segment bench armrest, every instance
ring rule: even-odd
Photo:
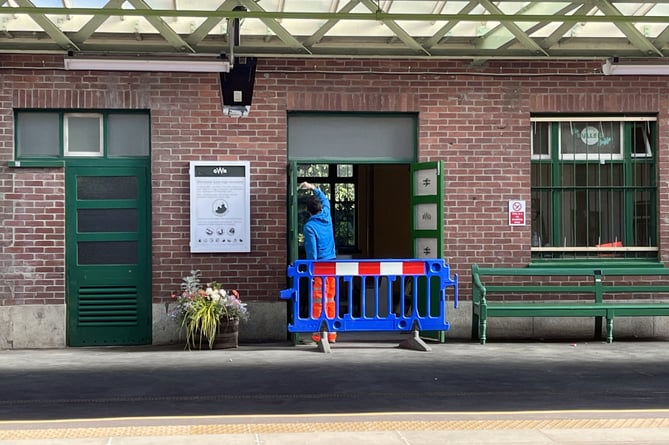
[[[472,264],[472,295],[473,303],[479,303],[477,302],[485,303],[486,299],[486,289],[482,282],[481,282],[477,264]]]

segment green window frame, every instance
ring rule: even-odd
[[[331,210],[335,239],[335,245],[338,254],[350,254],[359,252],[357,227],[358,213],[357,203],[358,185],[358,170],[356,164],[314,163],[299,163],[297,167],[297,174],[298,184],[304,181],[312,183],[321,189],[328,197],[331,203]],[[303,203],[298,202],[298,245],[301,253],[304,247],[302,234],[304,224],[309,218]]]
[[[656,116],[532,116],[531,121],[531,246],[532,258],[587,259],[630,258],[657,259],[657,185],[656,181],[657,121]]]
[[[41,166],[61,165],[64,160],[76,158],[107,158],[111,159],[128,158],[148,158],[150,154],[150,116],[147,110],[84,110],[16,109],[14,113],[15,131],[15,161],[10,162],[10,166]]]

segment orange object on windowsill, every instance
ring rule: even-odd
[[[596,245],[595,247],[604,248],[616,248],[623,247],[623,245],[622,241],[615,241],[613,242],[601,244]],[[614,256],[614,254],[604,253],[599,253],[598,256],[601,257],[609,257]]]
[[[612,248],[623,247],[623,243],[620,241],[615,241],[615,242],[600,244],[599,244],[594,247],[608,248]]]

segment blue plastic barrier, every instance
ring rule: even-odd
[[[454,307],[458,306],[458,276],[450,277],[450,269],[443,259],[390,259],[386,260],[339,260],[327,261],[299,260],[288,268],[288,277],[292,279],[293,287],[281,291],[281,299],[291,300],[292,318],[288,325],[288,332],[298,333],[302,332],[391,331],[447,331],[450,326],[446,318],[447,288],[453,288]],[[314,317],[312,313],[314,278],[321,278],[323,285],[322,294],[326,295],[326,277],[335,277],[335,317],[330,317],[324,307],[319,317]],[[438,305],[431,296],[435,291],[439,293]]]

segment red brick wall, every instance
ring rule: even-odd
[[[445,254],[464,285],[471,264],[516,266],[528,263],[530,227],[508,227],[507,208],[509,198],[530,201],[530,113],[561,113],[659,113],[660,215],[669,214],[669,195],[664,180],[669,129],[665,123],[669,86],[663,77],[602,76],[599,62],[491,62],[484,67],[469,68],[466,61],[410,60],[315,60],[260,59],[250,117],[239,119],[222,116],[217,75],[194,73],[84,73],[63,71],[61,56],[0,55],[0,186],[3,196],[0,206],[0,305],[64,302],[64,226],[63,170],[59,168],[7,168],[7,161],[13,159],[13,108],[149,109],[151,114],[154,302],[163,301],[193,267],[202,270],[204,276],[239,288],[245,299],[276,300],[285,283],[286,245],[286,112],[293,110],[341,111],[406,111],[419,113],[419,161],[445,160]],[[189,160],[250,160],[251,164],[252,254],[189,254]],[[669,235],[669,225],[660,219],[659,243],[663,246]]]

